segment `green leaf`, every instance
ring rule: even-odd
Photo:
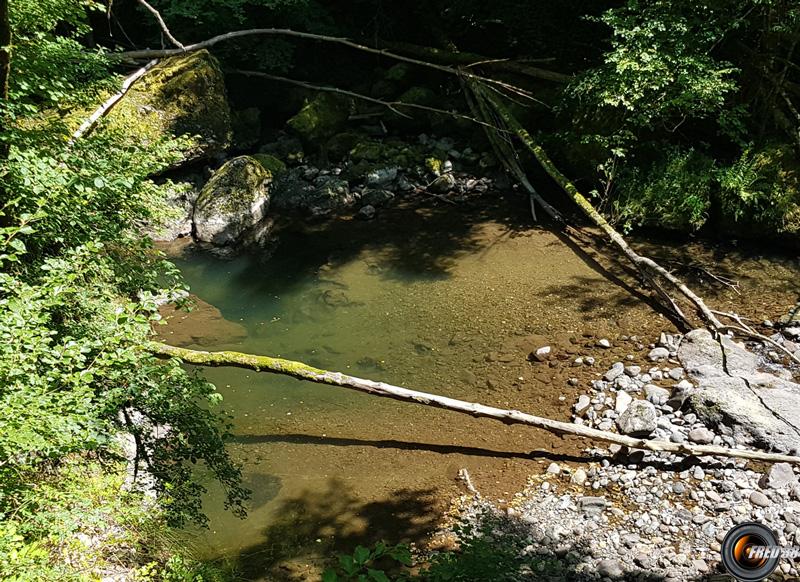
[[[358,545],[353,554],[353,558],[357,564],[362,565],[368,561],[370,557],[370,550],[364,546]]]
[[[323,572],[322,578],[322,582],[338,582],[339,579],[337,573],[333,569],[329,568]]]
[[[368,569],[368,574],[370,578],[376,582],[391,582],[390,580],[383,571],[372,569]]]

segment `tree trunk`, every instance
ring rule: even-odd
[[[515,410],[508,410],[418,391],[313,367],[301,362],[266,356],[227,351],[217,352],[197,351],[156,342],[151,342],[147,347],[148,351],[160,357],[177,358],[186,363],[214,367],[236,367],[262,372],[279,374],[326,385],[341,387],[377,396],[449,410],[479,418],[491,418],[507,424],[522,424],[542,429],[558,435],[574,435],[592,440],[617,444],[637,449],[693,455],[714,455],[762,461],[800,463],[800,457],[749,450],[636,438],[536,416]]]

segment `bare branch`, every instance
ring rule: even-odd
[[[229,72],[247,76],[264,78],[294,85],[317,91],[331,92],[346,95],[354,98],[386,107],[398,115],[407,118],[412,117],[402,112],[397,108],[407,108],[420,110],[466,120],[483,126],[487,126],[496,131],[503,131],[502,129],[491,125],[481,120],[453,111],[417,104],[398,101],[387,101],[375,98],[359,93],[331,86],[318,85],[307,82],[257,71],[243,70],[233,70]]]
[[[499,87],[530,99],[534,99],[531,93],[506,82],[486,77],[464,70],[397,54],[385,49],[379,49],[360,44],[343,37],[339,37],[296,31],[289,29],[267,28],[261,28],[228,32],[197,43],[187,45],[182,49],[152,49],[120,52],[113,55],[119,58],[138,59],[167,57],[208,48],[220,43],[239,38],[257,35],[269,35],[288,36],[310,40],[334,43],[349,47],[360,51],[383,56],[387,58],[428,68],[478,81]]]
[[[169,39],[171,43],[183,50],[185,50],[184,45],[177,40],[172,34],[166,24],[159,12],[145,0],[137,0],[142,6],[154,15],[164,35]]]

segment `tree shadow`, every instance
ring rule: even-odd
[[[439,518],[435,489],[403,489],[392,492],[392,499],[363,503],[344,480],[331,477],[322,491],[304,491],[282,502],[273,515],[278,516],[264,526],[262,533],[263,540],[248,547],[239,554],[236,571],[247,580],[283,580],[287,581],[319,579],[319,572],[339,552],[350,553],[358,545],[369,546],[382,539],[405,543],[416,542],[427,538],[436,528]]]
[[[379,440],[323,436],[298,433],[292,434],[257,434],[236,435],[230,438],[230,442],[246,444],[280,443],[312,445],[371,447],[379,449],[390,449],[434,452],[442,455],[453,454],[458,454],[467,456],[512,459],[525,459],[529,460],[546,459],[551,461],[572,462],[597,462],[602,460],[606,457],[574,455],[543,450],[536,450],[527,452],[507,451],[502,451],[480,447],[453,445],[384,439]]]

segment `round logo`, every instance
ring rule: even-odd
[[[780,553],[777,539],[774,533],[764,525],[754,522],[745,522],[734,527],[726,534],[721,547],[721,557],[723,565],[732,576],[741,582],[757,582],[765,579],[777,569]]]

